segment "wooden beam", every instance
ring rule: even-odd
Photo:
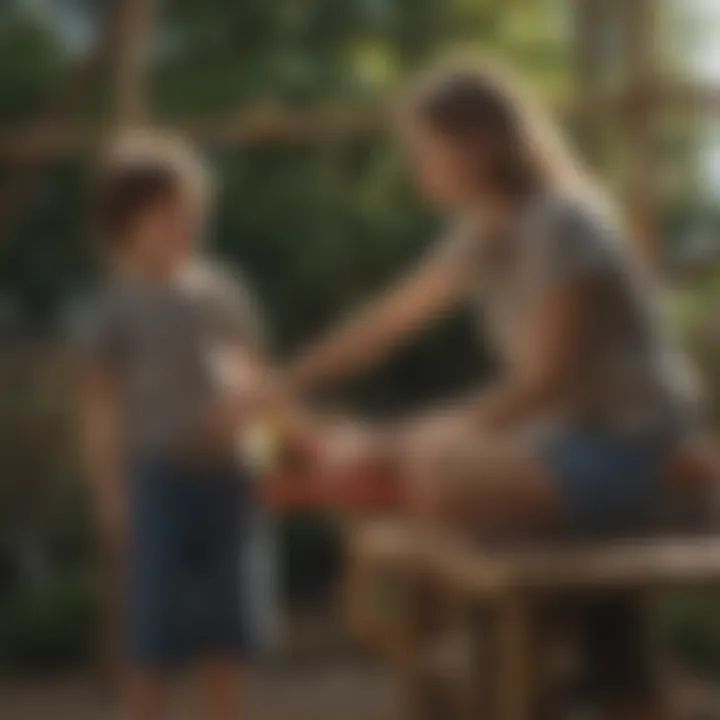
[[[117,40],[111,60],[111,68],[113,88],[112,122],[120,127],[145,123],[149,114],[149,67],[152,50],[152,38],[156,6],[156,0],[121,0],[118,15]]]
[[[387,132],[392,114],[382,105],[357,107],[326,105],[304,110],[295,110],[276,105],[263,104],[201,120],[170,119],[160,124],[204,146],[215,148],[237,144],[268,143],[318,143],[328,139],[345,140],[376,136]],[[657,113],[675,109],[712,114],[720,113],[720,85],[706,85],[694,83],[657,83],[638,94],[637,88],[615,91],[589,93],[584,97],[555,107],[556,114],[562,118],[581,121],[612,117],[621,118],[632,114],[639,103]],[[67,120],[28,127],[0,127],[0,162],[14,163],[28,160],[83,155],[93,150],[102,134],[102,128],[96,125]]]
[[[655,100],[658,95],[657,82],[657,59],[656,52],[658,0],[635,0],[625,4],[628,34],[627,39],[630,88],[630,113],[628,117],[628,146],[629,172],[627,194],[627,214],[641,254],[650,267],[657,267],[660,257],[660,235],[657,206],[657,196],[655,160],[657,156],[656,149],[657,110]]]
[[[587,112],[573,119],[583,121],[576,124],[575,133],[580,147],[588,160],[594,164],[598,147],[598,133],[601,114],[590,111],[590,105],[598,101],[593,96],[597,88],[601,86],[604,56],[603,49],[606,25],[606,15],[600,0],[578,0],[572,5],[573,19],[574,97],[578,99],[578,104],[587,108]]]
[[[324,141],[328,139],[348,139],[379,135],[388,127],[388,113],[376,108],[342,108],[327,106],[309,110],[295,111],[275,107],[263,106],[235,112],[214,119],[180,122],[169,122],[164,126],[204,146],[214,147],[248,143],[275,142],[299,143]],[[23,128],[0,130],[0,161],[17,162],[29,158],[59,157],[83,154],[94,148],[103,130],[94,125],[65,123],[45,128]]]
[[[150,112],[149,83],[149,71],[156,0],[115,0],[117,7],[115,43],[110,52],[110,70],[113,87],[111,112],[103,133],[89,133],[90,149],[98,150],[117,133],[131,127],[147,123]],[[107,683],[114,689],[121,684],[125,661],[123,650],[123,603],[125,579],[127,567],[127,545],[104,533],[102,528],[98,528],[100,571],[102,582],[102,605],[103,617],[100,637],[101,645],[100,650]]]
[[[67,78],[53,92],[43,115],[24,132],[33,138],[39,138],[55,132],[56,128],[65,126],[78,110],[110,49],[115,45],[117,38],[117,5],[110,4],[102,29],[89,51],[70,71]],[[27,208],[33,197],[41,179],[45,163],[56,155],[46,152],[11,153],[13,161],[21,166],[13,168],[13,181],[0,194],[0,234],[6,232]],[[7,140],[9,147],[15,141],[11,135]]]

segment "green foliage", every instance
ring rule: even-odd
[[[161,27],[156,34],[152,89],[155,116],[169,120],[232,113],[265,98],[296,107],[328,101],[354,103],[392,101],[410,74],[436,56],[458,46],[495,53],[510,60],[548,97],[563,97],[572,73],[565,0],[288,0],[176,0],[161,4]],[[442,228],[413,193],[396,142],[380,139],[343,143],[330,140],[313,145],[272,144],[227,149],[213,157],[224,187],[212,233],[219,252],[242,268],[256,287],[279,351],[290,353],[401,272],[419,256]],[[71,419],[42,404],[55,393],[35,376],[12,378],[0,388],[0,542],[23,530],[44,550],[53,578],[41,587],[20,587],[0,604],[0,662],[36,668],[83,657],[96,610],[95,599],[86,571],[91,559],[88,519],[70,452]],[[86,212],[82,161],[58,162],[44,174],[29,210],[0,244],[0,304],[20,308],[21,334],[46,334],[58,328],[64,304],[80,292],[89,275],[91,260],[84,243]],[[354,388],[347,398],[372,413],[394,411],[461,388],[487,372],[488,360],[473,346],[468,318],[457,318],[408,348]],[[17,122],[36,117],[73,55],[49,22],[16,1],[9,10],[0,4],[0,122]],[[337,540],[332,526],[314,517],[293,519],[285,530],[289,590],[303,594],[324,583],[339,561]],[[717,666],[720,641],[711,600],[684,601],[672,606],[667,628],[676,645],[700,662]],[[717,285],[676,301],[677,316],[709,375],[718,378],[719,357],[702,332],[718,302]],[[48,0],[54,5],[97,18],[109,0]],[[612,124],[600,153],[615,166],[623,149]],[[668,234],[677,239],[691,223],[686,196]],[[673,154],[689,157],[686,124],[673,137]],[[0,167],[0,186],[16,181],[16,167]],[[70,408],[72,388],[68,382],[55,384],[66,394],[57,405]],[[693,159],[683,177],[696,177],[698,167]],[[103,85],[91,99],[102,106]],[[720,409],[720,382],[717,378],[715,399]]]
[[[4,12],[0,20],[0,122],[12,122],[34,117],[41,110],[49,88],[55,83],[66,61],[66,57],[50,29],[42,26],[27,13],[12,9]]]
[[[557,32],[557,14],[547,12],[546,3],[533,0],[510,4],[448,0],[302,0],[278,4],[262,0],[197,2],[184,0],[166,8],[154,85],[155,102],[161,115],[194,115],[237,108],[252,98],[274,98],[296,105],[331,98],[335,101],[372,97],[394,91],[409,73],[439,54],[459,45],[474,49],[490,50],[510,57],[537,80],[554,89],[565,87],[566,48]]]
[[[325,516],[319,513],[307,512],[291,516],[284,522],[282,528],[281,545],[284,561],[284,594],[293,603],[301,603],[314,600],[327,595],[330,588],[337,580],[341,566],[341,552],[340,535],[337,527]]]
[[[33,672],[64,668],[87,659],[98,613],[98,605],[93,583],[86,573],[74,573],[53,579],[37,587],[20,590],[0,603],[0,665],[15,671],[28,671]]]
[[[698,671],[709,672],[716,676],[720,676],[720,614],[717,610],[720,599],[717,592],[708,590],[679,593],[664,604],[661,613],[661,627],[663,634],[676,657]]]

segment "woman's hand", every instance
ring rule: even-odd
[[[357,471],[365,466],[372,465],[377,458],[381,443],[375,431],[359,424],[351,423],[342,423],[334,426],[326,431],[320,445],[319,461],[324,472],[333,475],[341,475]]]

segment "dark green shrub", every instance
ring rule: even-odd
[[[20,590],[7,599],[0,608],[0,663],[12,671],[35,672],[69,667],[86,659],[97,616],[97,600],[93,584],[87,574],[76,573],[53,580],[41,588]]]
[[[663,604],[660,618],[663,637],[671,652],[672,657],[701,673],[720,676],[720,595],[717,591],[699,590],[699,591],[679,593],[670,598]]]

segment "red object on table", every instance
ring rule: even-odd
[[[268,503],[281,509],[307,509],[312,508],[340,510],[362,513],[388,512],[399,509],[403,504],[402,482],[397,474],[381,468],[363,468],[356,471],[347,471],[341,474],[330,475],[319,471],[308,471],[301,473],[287,473],[267,478],[264,484],[264,494]]]

